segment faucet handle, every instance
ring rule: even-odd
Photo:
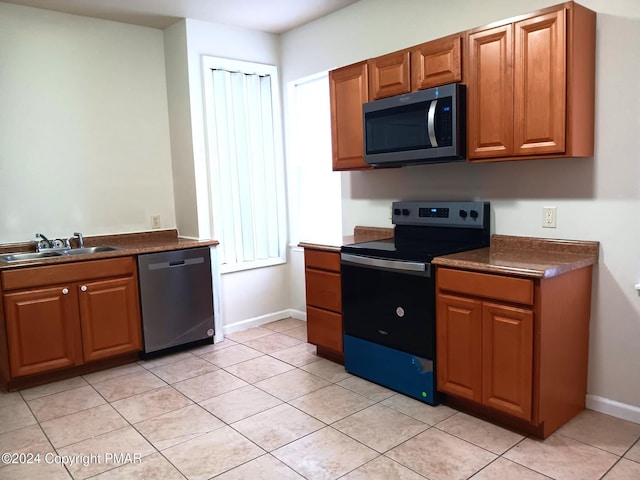
[[[82,233],[78,232],[74,232],[74,234],[72,234],[78,238],[78,244],[79,248],[83,248],[84,246]]]

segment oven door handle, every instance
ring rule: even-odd
[[[424,264],[426,263],[383,259],[371,257],[365,257],[356,255],[341,253],[341,259],[342,263],[385,270],[396,271],[401,271],[405,273],[430,277],[431,273],[430,264]]]

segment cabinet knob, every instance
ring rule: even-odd
[[[87,286],[83,285],[82,285],[80,289],[81,289],[82,292],[86,292],[87,290]]]
[[[62,294],[65,295],[67,295],[69,292],[68,288],[63,288],[62,290]]]

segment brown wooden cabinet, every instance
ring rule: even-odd
[[[521,17],[518,21],[474,29],[467,33],[467,95],[468,115],[467,124],[468,156],[471,161],[530,158],[584,157],[593,155],[595,79],[595,32],[596,16],[594,12],[572,2]]]
[[[111,357],[141,349],[140,320],[137,283],[133,276],[116,278],[83,283],[80,287],[79,299],[84,361],[88,362]]]
[[[431,41],[411,48],[411,86],[413,91],[429,88],[449,83],[462,81],[462,52],[461,47],[462,37],[459,33],[450,36]]]
[[[11,378],[47,372],[141,350],[141,330],[135,260],[132,256],[113,259],[26,268],[5,271],[1,274],[8,356],[1,361],[8,361],[10,368],[3,367],[3,371],[9,371]]]
[[[4,304],[7,327],[8,350],[11,376],[20,376],[40,373],[60,368],[69,367],[82,363],[82,349],[79,338],[77,297],[71,285],[60,285],[60,286],[8,293],[4,295]]]
[[[461,34],[443,38],[337,69],[329,72],[331,115],[333,170],[359,170],[372,168],[364,162],[364,147],[362,105],[367,102],[387,97],[458,81],[462,79],[461,60]]]
[[[305,281],[307,312],[307,322],[308,342],[317,346],[317,354],[338,361],[343,361],[343,336],[340,264],[340,252],[335,252],[305,248]]]
[[[483,301],[482,322],[482,404],[526,420],[531,420],[533,373],[532,369],[533,359],[533,313],[531,308],[523,308]]]
[[[368,87],[367,62],[365,61],[329,72],[332,148],[333,170],[354,170],[372,168],[364,162],[364,153],[362,105],[368,101]]]
[[[543,437],[547,436],[585,408],[591,278],[591,266],[550,278],[534,279],[459,270],[439,267],[436,274],[437,302],[436,310],[437,352],[437,389],[448,394],[453,405],[493,419],[514,428]]]
[[[410,54],[408,50],[404,50],[368,60],[369,84],[369,101],[402,94],[411,92],[410,59]]]
[[[368,60],[369,84],[369,101],[416,91],[462,80],[461,55],[461,34],[456,34],[414,46],[410,48],[378,57]]]

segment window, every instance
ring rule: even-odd
[[[208,166],[214,237],[220,240],[219,252],[222,272],[277,264],[285,261],[286,234],[283,171],[277,73],[277,68],[273,66],[209,57],[203,57]]]
[[[288,160],[289,168],[291,236],[294,245],[301,241],[342,239],[341,198],[341,174],[332,170],[330,103],[328,75],[326,72],[289,83],[289,97]]]

